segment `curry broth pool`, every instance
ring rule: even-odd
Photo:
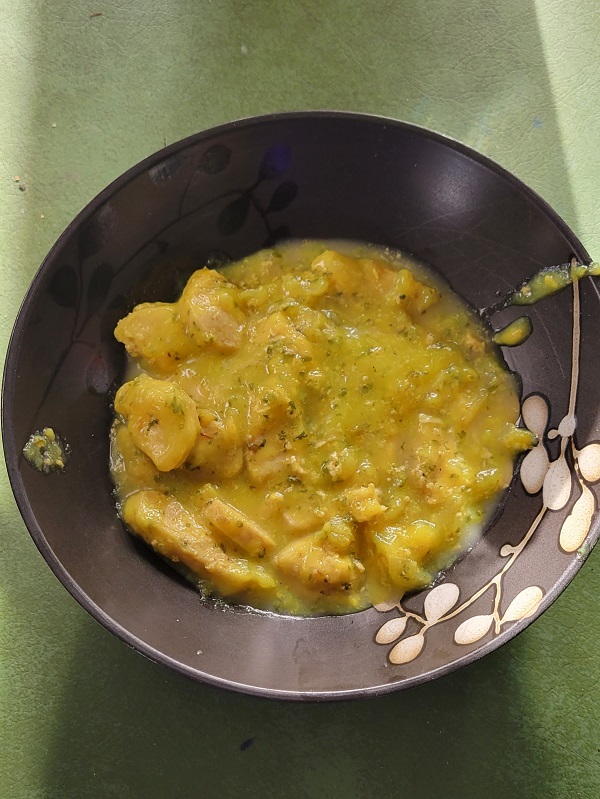
[[[430,585],[438,571],[452,563],[482,526],[492,505],[511,480],[516,455],[534,444],[533,434],[517,425],[519,400],[514,379],[498,359],[487,331],[465,303],[419,264],[395,252],[354,242],[288,242],[217,270],[200,269],[191,276],[177,303],[142,303],[116,325],[115,337],[125,345],[135,371],[117,393],[111,439],[111,471],[122,517],[128,528],[197,583],[202,592],[260,608],[303,615],[356,611]]]

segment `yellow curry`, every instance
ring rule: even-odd
[[[510,483],[516,454],[532,445],[532,433],[516,426],[520,408],[513,378],[500,363],[480,322],[454,294],[402,255],[364,246],[302,242],[265,250],[217,271],[204,268],[193,273],[177,303],[142,303],[116,325],[115,335],[137,365],[136,375],[117,390],[110,465],[123,519],[130,529],[197,583],[204,593],[279,612],[307,615],[355,611],[425,586],[465,548],[473,531],[481,529],[494,498]]]

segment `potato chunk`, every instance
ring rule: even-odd
[[[176,370],[180,361],[185,360],[198,349],[187,335],[184,326],[180,320],[175,305],[167,303],[145,303],[135,307],[133,311],[118,322],[114,332],[115,338],[124,344],[130,356],[142,359],[148,367],[166,376]]]
[[[142,487],[154,486],[159,474],[152,460],[136,446],[131,432],[126,425],[120,422],[116,422],[111,433],[112,446],[111,451],[111,471],[124,487],[124,491],[128,494]]]
[[[237,289],[219,273],[207,268],[195,272],[190,278],[179,302],[180,313],[188,335],[193,342],[200,347],[211,346],[221,352],[232,352],[240,346],[245,320],[245,316],[242,310],[238,308],[236,303]]]
[[[386,511],[387,507],[379,502],[380,490],[375,488],[375,484],[371,483],[366,486],[362,486],[348,490],[345,495],[349,510],[355,520],[359,522],[364,522],[370,520]]]
[[[210,579],[220,593],[228,596],[250,588],[269,589],[276,585],[275,580],[258,566],[251,565],[242,558],[233,557],[223,552],[208,528],[204,526],[197,516],[176,500],[172,499],[157,491],[149,490],[140,492],[128,498],[123,505],[122,514],[125,523],[158,553],[172,561],[181,563],[201,578]]]
[[[397,594],[424,587],[430,583],[432,576],[420,563],[419,552],[429,551],[437,532],[425,525],[421,525],[412,535],[404,527],[389,526],[374,534],[371,541],[371,552],[368,561],[370,591],[376,601],[380,601],[384,598],[389,598],[389,589],[391,585]]]
[[[183,464],[193,447],[200,432],[200,425],[194,401],[176,384],[154,379],[146,375],[141,375],[120,388],[115,398],[115,411],[123,417],[137,447],[149,457],[160,471],[166,472],[177,468]]]

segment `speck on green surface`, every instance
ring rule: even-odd
[[[3,3],[0,36],[0,330],[3,353],[18,306],[43,257],[67,223],[106,184],[143,157],[188,134],[238,117],[281,110],[327,108],[379,113],[427,126],[472,145],[521,177],[555,207],[595,258],[600,249],[598,219],[600,88],[597,4],[592,0],[561,4],[537,0],[429,0],[299,0],[295,3],[235,0],[140,0],[131,3],[71,0],[21,0]],[[303,798],[413,796],[458,798],[595,799],[600,795],[600,693],[599,552],[594,552],[569,589],[541,619],[507,646],[467,669],[413,691],[361,702],[314,705],[287,704],[237,696],[196,684],[149,663],[106,632],[69,597],[37,553],[18,514],[3,471],[0,486],[0,796],[10,799],[40,799],[282,796]]]

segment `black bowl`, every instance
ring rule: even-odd
[[[543,266],[590,259],[572,232],[534,192],[486,158],[437,134],[392,120],[342,113],[294,113],[235,122],[192,136],[155,154],[125,173],[90,203],[66,229],[38,271],[16,321],[5,367],[2,418],[6,463],[16,499],[28,529],[47,562],[72,595],[102,624],[144,655],[199,680],[250,693],[299,699],[341,698],[379,694],[420,683],[457,668],[500,646],[540,614],[570,582],[599,533],[592,483],[599,478],[595,446],[579,451],[598,434],[599,380],[593,345],[600,337],[600,298],[590,279],[530,310],[535,332],[525,344],[505,354],[510,367],[521,375],[528,419],[544,434],[548,406],[555,428],[568,411],[577,410],[577,437],[563,425],[559,438],[571,460],[549,467],[546,485],[557,476],[575,486],[566,505],[552,509],[546,495],[532,497],[515,480],[503,513],[486,535],[435,589],[415,595],[389,611],[372,609],[344,617],[292,618],[211,604],[124,531],[116,513],[108,471],[108,437],[113,393],[122,375],[125,355],[111,334],[117,320],[141,300],[174,300],[191,270],[203,264],[238,258],[282,238],[344,238],[372,242],[405,251],[434,266],[472,305],[482,309]],[[27,465],[21,451],[31,432],[45,426],[53,426],[71,445],[72,455],[64,473],[40,474]],[[535,456],[542,465],[558,458],[558,439]],[[581,369],[571,371],[573,341],[579,346],[579,322]],[[510,320],[512,311],[504,311],[497,321]],[[579,458],[584,468],[573,469],[573,457]]]

